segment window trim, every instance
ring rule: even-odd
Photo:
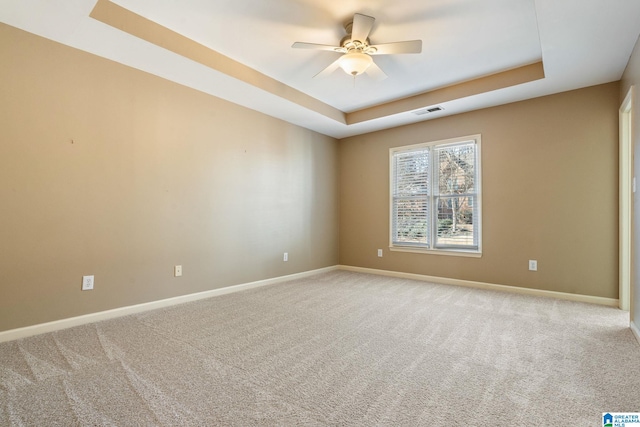
[[[481,134],[475,134],[466,136],[396,147],[390,147],[389,152],[389,221],[388,225],[389,235],[389,250],[397,252],[418,253],[440,255],[448,255],[468,257],[482,257],[482,183]],[[394,245],[393,240],[393,233],[394,161],[394,154],[399,153],[416,150],[425,147],[433,147],[460,144],[466,142],[474,142],[476,146],[476,165],[475,163],[477,186],[476,194],[477,212],[477,233],[478,243],[477,248],[472,249],[460,247],[434,247],[435,245],[428,247]],[[432,215],[430,227],[433,235],[435,217]],[[435,238],[431,237],[431,243],[435,243]],[[439,196],[432,195],[433,199]],[[429,179],[433,182],[433,176]]]

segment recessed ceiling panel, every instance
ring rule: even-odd
[[[347,112],[513,68],[541,60],[540,39],[533,0],[443,0],[420,2],[414,0],[378,1],[329,1],[273,0],[264,3],[251,0],[220,1],[186,0],[115,0],[117,4],[145,17],[326,103]],[[316,79],[312,77],[339,57],[340,53],[295,49],[290,46],[296,41],[338,45],[345,34],[343,26],[356,13],[367,14],[376,18],[370,37],[371,44],[418,39],[423,40],[423,53],[413,54],[376,56],[375,61],[389,77],[381,82],[364,75],[353,78],[339,69],[329,76]]]

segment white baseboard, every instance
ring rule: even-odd
[[[110,319],[193,301],[250,289],[314,275],[338,269],[337,265],[324,268],[242,284],[170,298],[88,314],[59,320],[15,329],[0,332],[0,343],[77,326],[98,321]]]
[[[619,301],[616,299],[526,288],[463,280],[416,274],[342,265],[338,265],[284,276],[247,283],[191,294],[145,303],[108,310],[10,330],[0,332],[0,343],[67,328],[142,312],[212,297],[310,276],[339,269],[349,271],[380,275],[482,289],[502,291],[527,295],[549,297],[560,299],[618,307]],[[640,332],[635,324],[631,323],[631,329],[640,343]]]
[[[394,277],[425,281],[436,283],[468,287],[481,289],[501,291],[514,293],[535,296],[549,297],[559,299],[596,304],[614,307],[618,307],[619,303],[618,299],[607,298],[601,297],[552,291],[518,287],[464,280],[447,278],[417,274],[367,268],[340,265],[338,269],[349,271],[373,274]]]
[[[636,324],[635,325],[634,321],[631,321],[630,324],[630,328],[639,344],[640,344],[640,330]]]

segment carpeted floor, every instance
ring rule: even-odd
[[[0,426],[110,425],[125,426],[227,425],[480,426],[601,425],[602,411],[640,411],[640,347],[628,328],[628,315],[614,308],[339,271],[307,278],[0,344]]]

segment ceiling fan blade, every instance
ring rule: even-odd
[[[385,80],[388,76],[382,70],[374,61],[365,71],[371,78],[377,81]]]
[[[339,59],[335,61],[328,66],[313,77],[314,78],[319,77],[323,77],[327,76],[332,73],[338,68],[339,68],[339,64],[340,58],[337,58]]]
[[[338,46],[334,46],[319,44],[308,43],[302,42],[295,42],[292,46],[292,48],[308,49],[317,50],[323,50],[337,52],[342,52],[345,50]]]
[[[371,55],[399,54],[420,53],[422,52],[422,40],[414,40],[410,41],[394,42],[370,46],[370,50],[367,52]],[[375,47],[376,52],[372,52]]]
[[[351,39],[353,40],[366,41],[373,26],[375,18],[369,16],[356,13],[354,15],[351,34]]]

